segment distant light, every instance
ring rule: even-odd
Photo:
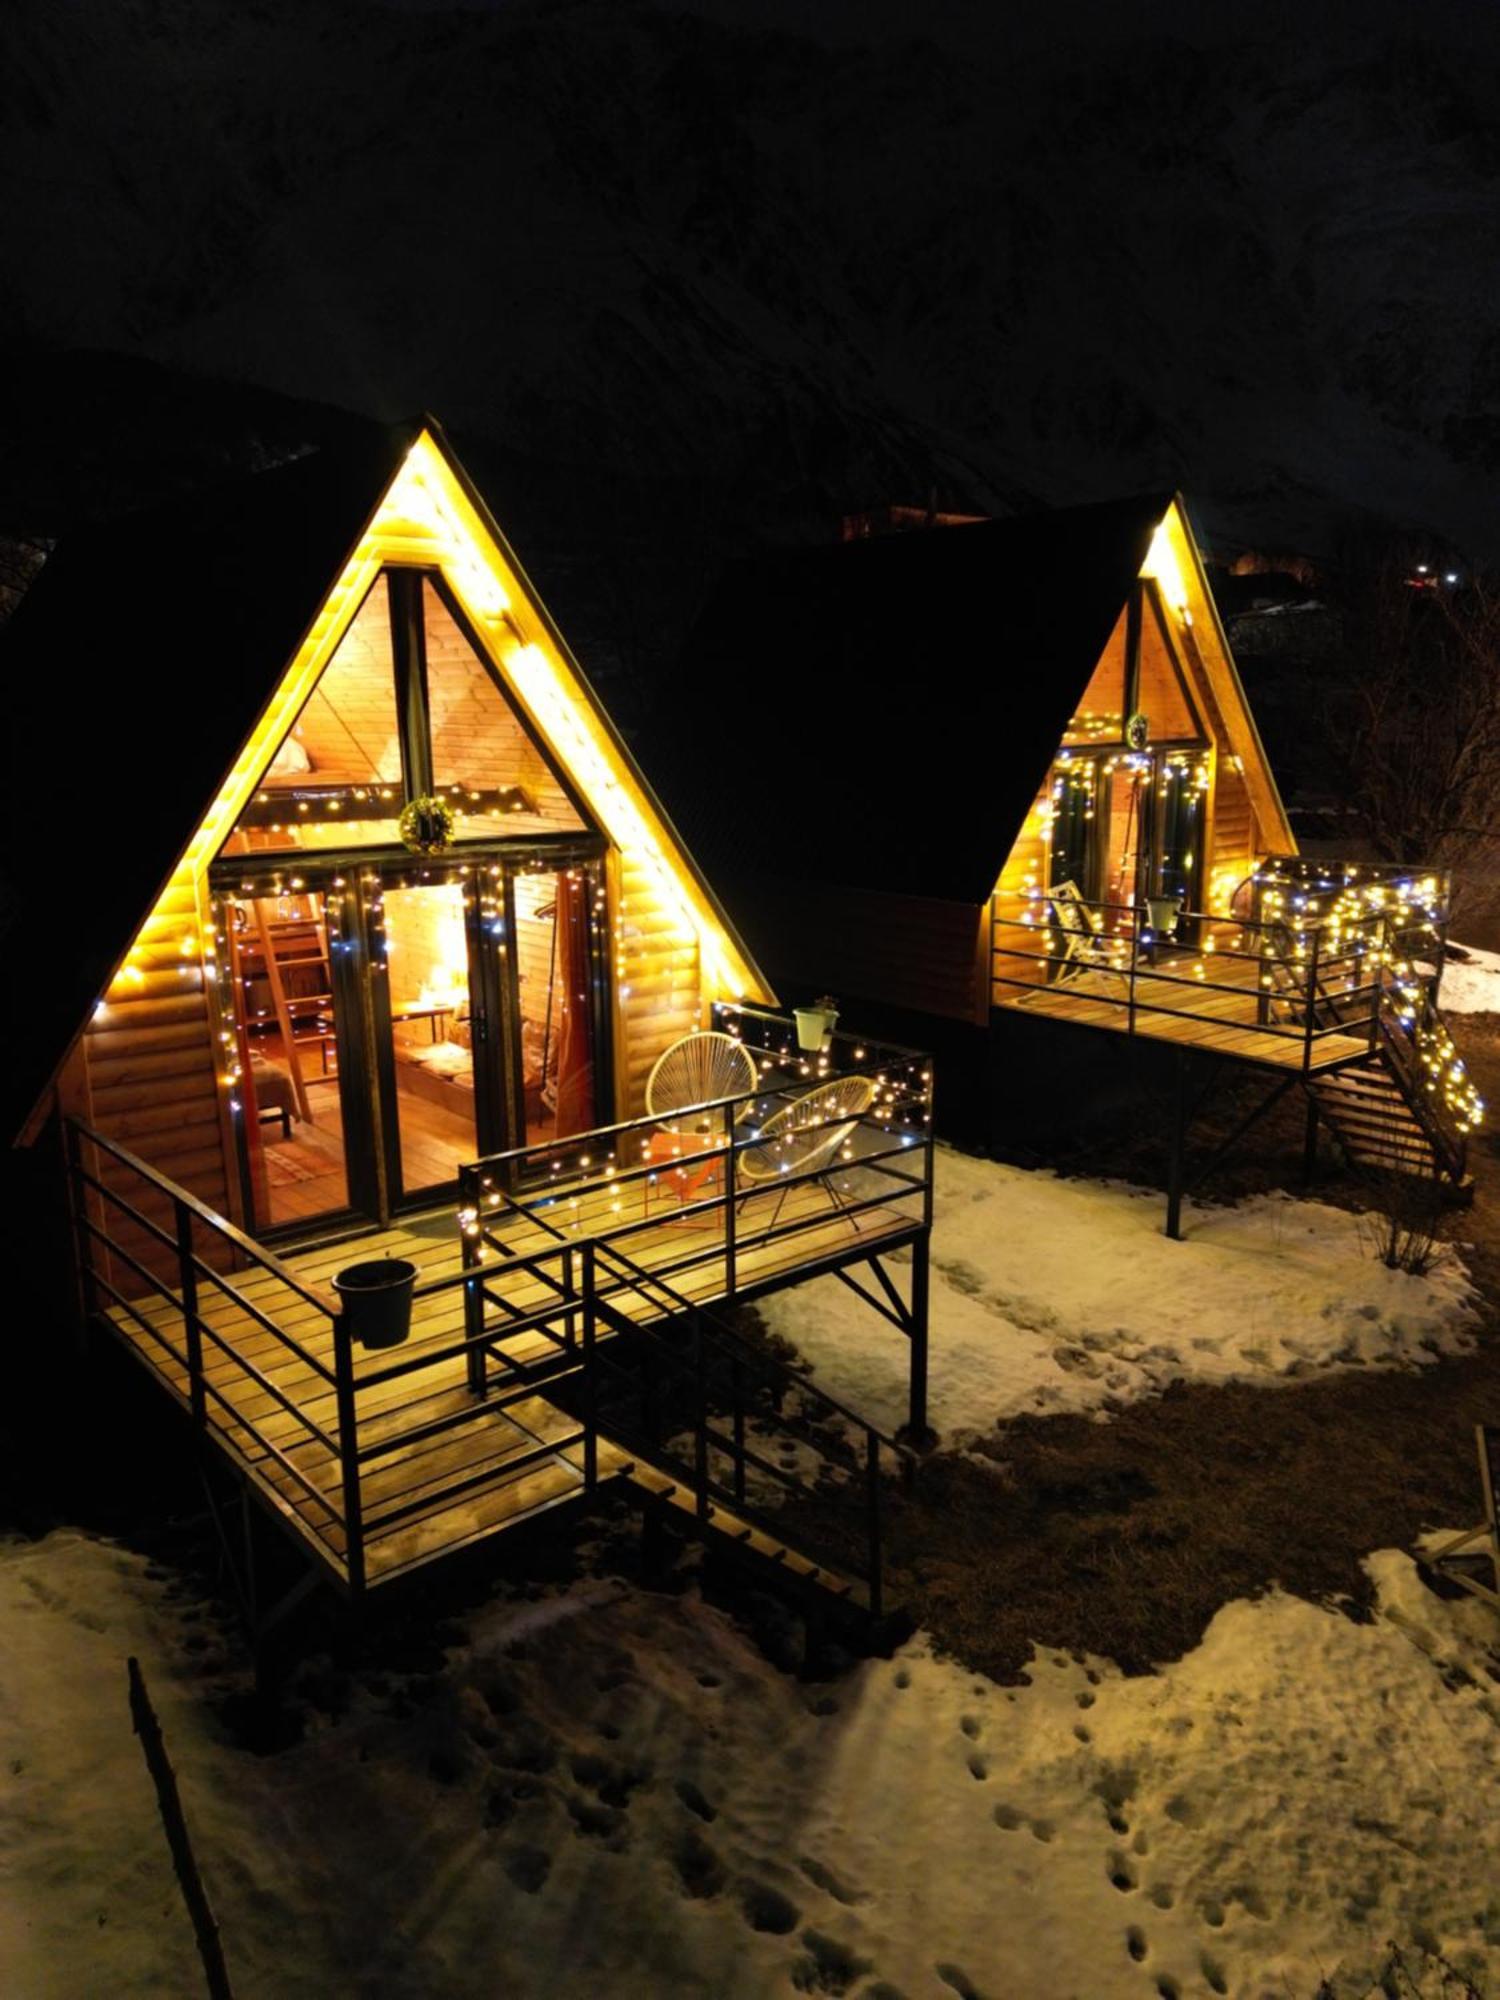
[[[1452,585],[1456,584],[1459,579],[1457,572],[1450,572],[1445,574],[1444,579],[1445,583]]]
[[[1416,573],[1423,575],[1428,574],[1428,565],[1420,563],[1416,565]]]

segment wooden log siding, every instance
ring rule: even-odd
[[[1238,884],[1249,875],[1264,850],[1245,779],[1221,753],[1217,766],[1213,800],[1212,840],[1207,873],[1210,905],[1214,910],[1227,909],[1229,898]]]
[[[991,1005],[1018,998],[1014,981],[1029,985],[1045,983],[1046,968],[1032,956],[1042,948],[1037,929],[1013,921],[1029,886],[1046,887],[1050,876],[1049,810],[1051,802],[1051,776],[1037,796],[1002,870],[992,906],[992,952],[988,974],[991,984]]]
[[[139,931],[129,954],[83,1037],[84,1069],[91,1121],[103,1136],[114,1139],[221,1212],[233,1216],[239,1207],[237,1180],[230,1171],[216,1029],[206,987],[197,891],[190,876],[173,880]],[[154,1237],[100,1197],[93,1212],[126,1251],[170,1283],[175,1277],[175,1260]],[[173,1225],[172,1205],[104,1156],[95,1167],[101,1179],[169,1235]],[[107,1265],[105,1274],[131,1296],[148,1289],[121,1259]]]
[[[617,870],[616,959],[621,1065],[617,1088],[619,1118],[637,1117],[644,1108],[645,1083],[654,1064],[667,1047],[704,1024],[705,1001],[697,935],[658,888],[654,877],[636,856],[621,854]]]

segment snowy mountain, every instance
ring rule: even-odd
[[[839,511],[934,490],[984,509],[1180,481],[1212,534],[1315,544],[1334,515],[1363,507],[1495,554],[1491,487],[1500,462],[1500,340],[1489,298],[1500,238],[1500,18],[1469,6],[1211,10],[1208,25],[1168,0],[1127,11],[1072,2],[1048,24],[1000,7],[773,8],[739,0],[395,8],[320,0],[242,8],[226,0],[11,0],[0,29],[1,337],[13,350],[103,349],[374,416],[436,408],[459,434],[547,468],[546,537],[582,552],[605,537],[696,569],[749,536],[827,532]],[[15,469],[0,500],[16,516]]]

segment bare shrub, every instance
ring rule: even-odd
[[[1444,1207],[1443,1189],[1434,1178],[1391,1169],[1370,1170],[1365,1177],[1373,1205],[1361,1218],[1361,1233],[1374,1255],[1390,1268],[1425,1277],[1444,1252],[1439,1233]]]

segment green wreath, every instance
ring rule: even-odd
[[[433,795],[422,795],[413,799],[404,807],[398,822],[399,836],[404,846],[414,853],[429,854],[445,850],[452,843],[456,822],[452,808],[443,800]]]

